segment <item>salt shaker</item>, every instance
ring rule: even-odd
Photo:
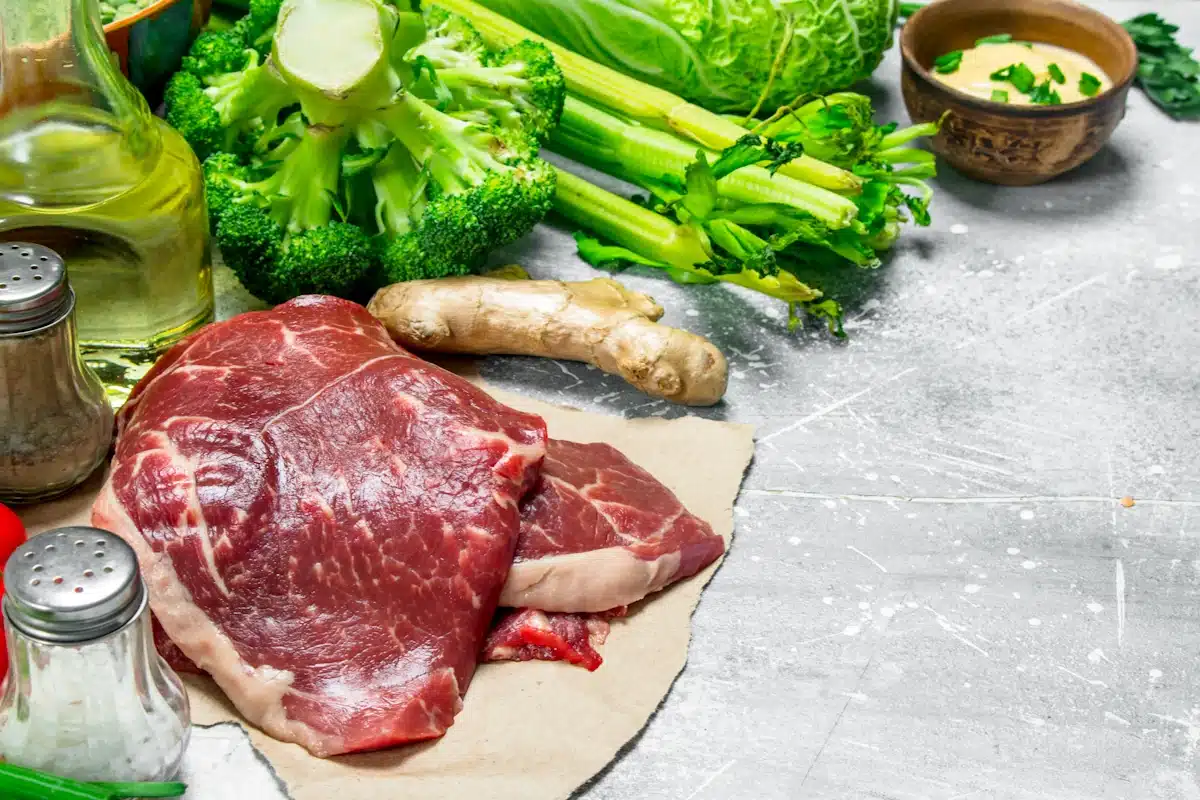
[[[190,735],[188,700],[178,675],[158,656],[152,638],[146,591],[133,548],[109,532],[87,527],[67,527],[34,536],[12,554],[4,570],[3,614],[9,649],[10,668],[0,701],[0,760],[82,781],[159,781],[172,779],[178,769]]]
[[[83,362],[77,347],[74,315],[75,295],[68,282],[63,260],[53,251],[35,244],[0,243],[0,503],[10,504],[42,501],[66,492],[87,478],[106,457],[113,435],[113,412],[99,379]]]

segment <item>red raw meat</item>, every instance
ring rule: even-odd
[[[599,612],[633,603],[674,582],[696,574],[724,554],[724,541],[706,522],[688,512],[669,489],[608,444],[588,444],[550,440],[538,488],[522,505],[521,534],[516,556],[501,598],[501,606],[560,612]]]
[[[596,670],[603,661],[596,648],[605,642],[610,630],[609,619],[626,616],[627,609],[623,607],[601,614],[579,614],[544,612],[533,609],[522,609],[503,613],[488,637],[483,652],[483,661],[527,661],[534,660],[553,661],[564,660],[592,671]]]
[[[404,352],[361,306],[331,298],[303,297],[266,312],[251,313],[208,327],[168,353],[141,382],[120,416],[113,471],[93,510],[93,523],[116,532],[136,549],[148,585],[154,614],[179,650],[212,677],[244,716],[277,739],[298,743],[319,756],[374,749],[440,736],[452,722],[471,678],[517,543],[520,500],[536,479],[546,443],[543,420],[509,409],[466,381]]]

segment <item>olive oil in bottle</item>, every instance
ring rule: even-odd
[[[33,5],[21,0],[0,0],[0,23],[3,36],[0,91],[0,240],[41,243],[62,255],[78,298],[77,319],[81,350],[117,405],[164,350],[212,318],[213,293],[207,219],[199,164],[184,139],[150,112],[144,100],[115,67],[104,42],[96,0],[47,0]]]

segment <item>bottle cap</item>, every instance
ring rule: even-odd
[[[68,282],[65,263],[57,253],[41,245],[16,242],[0,243],[0,336],[24,334],[55,324],[72,312],[76,297]]]
[[[4,569],[5,596],[3,603],[4,614],[15,628],[33,639],[56,644],[77,644],[101,638],[119,630],[140,614],[146,603],[146,593],[133,549],[113,533],[90,527],[65,527],[34,536],[12,553]]]

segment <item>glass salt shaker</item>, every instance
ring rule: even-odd
[[[87,478],[106,457],[113,434],[113,411],[98,377],[83,362],[77,347],[74,313],[75,295],[69,283],[63,260],[54,251],[36,244],[0,243],[0,503],[11,504],[42,501],[66,492]]]
[[[82,781],[164,781],[176,775],[190,735],[188,698],[177,674],[159,657],[153,643],[146,591],[133,549],[114,534],[90,527],[68,527],[37,535],[13,552],[4,570],[3,614],[11,664],[0,702],[0,760]]]

